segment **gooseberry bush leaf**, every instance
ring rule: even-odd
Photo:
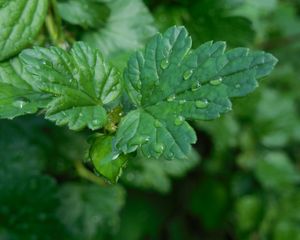
[[[208,42],[191,51],[192,41],[185,28],[176,26],[168,29],[164,34],[157,34],[146,46],[144,52],[140,51],[130,58],[127,68],[124,72],[124,88],[135,108],[122,119],[115,138],[115,146],[117,150],[126,154],[138,150],[144,156],[157,158],[162,157],[166,159],[176,159],[186,158],[191,149],[191,144],[196,143],[196,134],[187,121],[194,120],[212,120],[231,110],[231,103],[230,98],[243,96],[253,91],[258,85],[257,80],[269,74],[277,61],[271,54],[258,51],[250,51],[246,48],[236,48],[225,52],[226,44],[222,42]]]
[[[26,70],[31,74],[30,84],[35,91],[48,95],[52,97],[46,108],[46,118],[56,122],[59,125],[66,125],[73,130],[79,130],[87,126],[93,130],[103,127],[107,120],[106,107],[118,97],[120,93],[120,74],[113,68],[106,63],[101,55],[97,50],[93,50],[82,42],[77,42],[69,52],[56,47],[45,48],[37,47],[33,49],[24,50],[19,57],[25,66]]]
[[[38,33],[44,22],[48,7],[48,0],[2,0],[0,3],[0,25],[1,23],[0,32],[0,61],[4,60],[16,54],[29,44],[31,43]]]

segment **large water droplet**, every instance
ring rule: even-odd
[[[202,108],[202,109],[207,107],[208,106],[208,102],[205,98],[205,100],[200,100],[196,101],[196,107],[198,108]]]
[[[174,121],[175,125],[180,126],[178,125],[182,125],[185,120],[186,119],[182,116],[178,116],[175,120],[175,123]]]
[[[114,153],[112,156],[112,160],[115,160],[119,157],[120,153]]]
[[[186,71],[185,71],[183,75],[184,80],[188,80],[192,75],[193,74],[193,70],[191,69]]]
[[[167,59],[163,59],[165,60],[162,60],[160,65],[162,69],[166,69],[169,65],[169,60]]]
[[[198,82],[197,82],[193,84],[192,87],[192,91],[197,91],[201,86],[202,85]]]
[[[99,124],[100,123],[99,120],[96,119],[92,121],[92,124],[95,126]]]
[[[154,151],[157,153],[162,153],[163,152],[165,147],[164,146],[164,145],[160,143],[156,143],[154,147]]]
[[[171,102],[175,100],[176,99],[176,95],[172,94],[174,95],[169,96],[167,99],[168,102]]]
[[[134,141],[134,144],[141,145],[149,141],[150,137],[148,136],[143,135],[136,137]]]
[[[239,89],[241,86],[240,84],[236,84],[235,87],[235,88]]]
[[[211,85],[216,86],[221,84],[223,80],[222,77],[220,77],[218,78],[210,81],[210,83]]]
[[[181,104],[181,105],[187,102],[186,101],[185,99],[181,99],[183,100],[179,100],[179,104]]]
[[[23,109],[23,108],[28,102],[28,101],[24,99],[20,99],[18,100],[17,100],[13,102],[13,106],[17,107],[21,109]]]

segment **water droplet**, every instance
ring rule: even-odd
[[[184,80],[188,80],[192,75],[193,74],[193,70],[191,69],[192,70],[188,70],[184,72],[183,76]]]
[[[175,125],[180,126],[178,125],[182,125],[185,120],[186,119],[182,116],[178,116],[175,120],[175,123],[174,121]]]
[[[13,102],[13,106],[17,107],[21,109],[23,109],[23,108],[27,103],[27,101],[25,100],[17,100]]]
[[[182,99],[183,100],[179,100],[179,104],[183,104],[186,103],[186,100]]]
[[[99,120],[96,120],[96,119],[92,121],[93,126],[94,125],[98,125],[99,124]]]
[[[223,80],[221,76],[220,78],[212,80],[209,82],[211,85],[216,86],[221,84]]]
[[[42,65],[46,65],[47,64],[46,61],[42,61],[42,63],[41,61]]]
[[[198,81],[196,84],[195,82],[192,86],[192,91],[197,91],[201,86],[201,85]]]
[[[137,84],[137,89],[139,89],[140,90],[142,86],[141,81],[138,81]]]
[[[155,143],[154,150],[156,153],[162,153],[163,152],[165,148],[163,144],[159,143],[157,143],[156,145]]]
[[[208,106],[208,102],[205,98],[205,100],[200,100],[196,101],[196,107],[199,108],[206,108]]]
[[[134,140],[134,144],[141,145],[149,141],[150,139],[150,137],[148,136],[143,135],[136,137]]]
[[[79,113],[79,116],[82,117],[84,115],[81,113]]]
[[[163,124],[158,120],[156,120],[154,125],[156,126],[154,127],[158,127],[158,128],[163,126]]]
[[[239,89],[241,86],[240,84],[236,84],[235,87],[235,88]]]
[[[115,160],[119,157],[120,153],[114,153],[112,157],[112,160]]]
[[[169,96],[167,99],[168,102],[171,102],[175,100],[176,99],[176,95],[172,94],[174,95]]]
[[[166,69],[169,65],[169,63],[168,59],[163,59],[165,60],[162,60],[160,65],[162,69]]]
[[[174,160],[174,153],[173,152],[169,152],[167,155],[168,158],[172,160],[173,158]]]

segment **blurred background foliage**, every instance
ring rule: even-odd
[[[124,240],[157,239],[183,240],[203,239],[300,240],[300,72],[300,0],[147,0],[143,2],[139,0],[59,0],[58,11],[62,19],[63,37],[69,41],[82,40],[100,49],[113,64],[122,69],[129,55],[137,48],[142,48],[146,40],[158,30],[162,31],[174,24],[185,25],[193,37],[195,46],[210,40],[223,40],[227,42],[228,48],[242,46],[270,51],[279,59],[279,63],[271,76],[261,82],[257,91],[244,99],[235,99],[233,111],[212,122],[192,122],[197,129],[198,141],[189,159],[185,161],[148,160],[133,155],[118,185],[103,185],[86,158],[87,138],[92,132],[71,132],[63,128],[59,128],[37,116],[23,117],[12,121],[0,120],[0,240],[70,239],[81,240],[120,239]],[[48,41],[43,30],[36,43],[43,44]]]

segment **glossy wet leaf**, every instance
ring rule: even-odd
[[[49,100],[47,96],[40,93],[36,91],[31,87],[30,82],[32,78],[29,73],[27,73],[20,61],[16,58],[6,62],[0,64],[0,118],[8,118],[10,119],[22,115],[37,112],[39,108],[45,107]]]
[[[93,50],[83,43],[75,43],[69,52],[59,48],[51,47],[49,49],[37,47],[33,49],[24,50],[19,56],[28,71],[31,75],[30,85],[38,92],[53,96],[51,102],[47,105],[46,112],[46,118],[56,122],[59,125],[66,125],[73,130],[79,130],[87,126],[94,130],[103,127],[107,120],[105,107],[117,98],[120,92],[119,73],[105,62],[103,58],[97,50]]]
[[[38,33],[44,21],[47,12],[48,4],[48,0],[2,0],[0,7],[0,25],[1,23],[0,32],[0,61],[1,61],[16,54],[24,48],[31,43]]]
[[[89,151],[89,155],[97,171],[102,175],[108,179],[113,183],[117,182],[122,173],[122,171],[125,166],[127,162],[127,157],[123,155],[118,156],[114,156],[112,148],[113,146],[112,140],[112,136],[107,136],[102,135],[98,136],[95,136],[92,141],[91,146]]]
[[[196,137],[193,128],[188,124],[187,120],[212,120],[231,110],[231,97],[241,97],[253,91],[258,85],[257,80],[269,74],[277,61],[272,55],[264,52],[254,51],[244,48],[236,48],[225,52],[225,42],[208,42],[191,51],[192,41],[184,27],[172,27],[163,34],[157,34],[147,45],[143,52],[137,52],[129,61],[124,74],[124,87],[136,109],[128,113],[122,120],[118,130],[115,143],[118,150],[125,153],[134,152],[137,148],[144,156],[157,158],[161,156],[168,159],[179,158],[186,158],[191,148],[191,144],[196,143]]]

